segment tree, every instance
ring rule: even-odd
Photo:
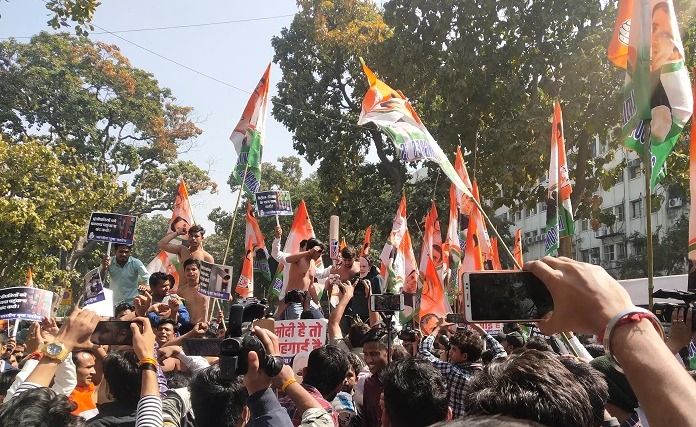
[[[667,230],[661,239],[659,228],[653,232],[653,270],[655,276],[686,274],[688,231],[688,217],[684,214]],[[643,234],[635,232],[627,239],[634,249],[631,256],[621,262],[619,274],[622,279],[640,278],[647,277],[647,237]]]
[[[169,88],[161,88],[151,74],[131,66],[116,46],[92,42],[87,39],[68,35],[39,33],[28,43],[20,43],[11,39],[0,44],[0,129],[11,145],[18,145],[24,138],[31,137],[43,143],[47,149],[66,148],[57,151],[60,162],[71,164],[76,162],[89,168],[105,182],[120,187],[116,195],[95,200],[90,206],[91,210],[107,210],[139,216],[146,213],[171,208],[179,179],[185,176],[190,194],[216,188],[205,172],[192,163],[178,160],[179,153],[190,148],[201,131],[191,119],[192,108],[178,105]],[[76,235],[59,267],[70,271],[97,246],[93,242],[88,244],[83,236]],[[75,218],[84,223],[86,216]]]
[[[92,32],[95,28],[91,24],[96,9],[101,3],[96,0],[46,0],[45,7],[53,14],[47,23],[50,27],[57,30],[62,27],[70,27],[69,21],[75,22],[75,31],[77,35],[88,35],[87,29]]]
[[[104,206],[107,210],[121,199],[121,188],[114,182],[98,173],[88,164],[81,161],[75,149],[61,144],[46,145],[32,138],[10,143],[0,135],[0,215],[3,219],[3,225],[0,229],[0,238],[3,242],[0,252],[0,282],[4,286],[22,286],[28,268],[32,266],[36,286],[49,289],[53,284],[79,278],[77,273],[60,269],[76,240],[85,234],[85,226],[88,218],[95,206]]]
[[[135,233],[132,255],[144,262],[147,265],[152,259],[156,257],[160,250],[157,245],[158,242],[168,230],[170,218],[160,214],[150,216],[146,215],[142,215],[137,219]]]

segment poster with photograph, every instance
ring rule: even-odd
[[[229,300],[231,292],[231,280],[233,270],[231,266],[224,266],[201,261],[200,277],[199,282],[199,287],[200,293],[218,299]]]
[[[53,298],[53,292],[41,289],[30,287],[13,287],[11,288],[0,289],[0,320],[13,319],[20,319],[34,321],[40,321],[45,317],[50,317]]]
[[[272,191],[259,192],[255,193],[258,216],[261,217],[279,215],[293,215],[289,191],[274,190]]]
[[[91,215],[88,227],[87,240],[108,242],[120,244],[132,245],[134,236],[135,226],[137,218],[136,216],[107,213],[94,212]]]
[[[94,303],[104,300],[104,288],[100,273],[100,268],[95,268],[87,273],[84,277],[84,296],[83,300],[85,305]]]

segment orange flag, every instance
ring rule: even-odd
[[[444,244],[443,245],[443,253],[445,265],[446,268],[452,268],[461,261],[461,252],[460,241],[458,231],[459,224],[458,217],[458,212],[456,194],[456,188],[452,183],[450,186],[450,194],[449,218],[449,222]]]
[[[461,272],[481,271],[484,269],[483,260],[477,229],[477,225],[478,221],[476,220],[480,215],[477,208],[472,211],[472,216],[467,233],[465,248],[465,254],[461,264]]]
[[[492,258],[493,270],[501,270],[503,269],[500,261],[498,249],[498,239],[496,238],[492,238],[491,240]]]
[[[421,253],[419,265],[419,270],[422,276],[426,274],[427,266],[427,258],[431,257],[436,268],[442,276],[443,255],[442,242],[442,237],[437,209],[434,201],[432,201],[430,210],[425,219],[425,232],[423,238],[423,242],[421,246]]]
[[[33,279],[33,275],[31,267],[30,267],[27,272],[26,278],[26,282],[25,286],[28,287],[34,287]]]
[[[612,38],[608,47],[608,58],[617,66],[626,70],[629,50],[629,40],[631,23],[631,19],[633,7],[633,0],[619,0],[618,7],[617,17]]]
[[[193,223],[193,217],[189,200],[189,196],[183,177],[178,186],[177,192],[172,210],[172,215],[169,223],[169,227],[171,231],[187,230]]]
[[[419,311],[420,319],[428,314],[435,314],[440,317],[444,317],[448,313],[452,311],[445,296],[445,292],[434,264],[432,258],[428,257],[426,263],[426,272],[421,293],[421,299]]]
[[[254,285],[253,278],[253,266],[254,248],[254,244],[250,239],[247,245],[247,249],[242,268],[235,290],[235,291],[240,297],[245,298],[253,296],[253,289]]]
[[[483,259],[486,262],[492,261],[492,255],[491,242],[487,230],[486,224],[482,216],[476,207],[474,206],[472,210],[478,212],[474,217],[472,214],[472,219],[475,218],[477,235]],[[479,192],[477,184],[474,180],[473,185],[473,195],[480,204]]]
[[[343,236],[339,245],[339,251],[343,250],[347,245],[344,237]]]
[[[514,244],[514,249],[513,254],[515,259],[520,266],[524,265],[523,264],[522,245],[522,230],[518,228],[515,235]],[[514,269],[518,269],[517,266],[514,266]]]
[[[254,214],[253,209],[251,203],[247,202],[246,215],[246,222],[245,239],[248,243],[250,240],[257,249],[265,249],[265,241],[264,236],[261,232],[256,216]]]
[[[371,243],[371,233],[372,229],[371,226],[368,226],[365,233],[364,242],[362,248],[361,255],[364,256],[369,256],[370,247]]]

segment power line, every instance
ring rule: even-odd
[[[294,16],[294,14],[285,14],[287,15],[282,15],[263,17],[243,19],[223,21],[203,23],[159,27],[143,28],[106,31],[90,33],[90,34],[96,35],[137,32],[155,31],[176,29],[185,28],[190,28],[221,25],[231,24],[236,23],[251,22],[276,19],[290,17]],[[0,38],[0,40],[6,40],[11,38],[20,39],[28,39],[33,36],[18,36],[16,37],[10,37]],[[96,25],[92,24],[97,28],[101,28]]]

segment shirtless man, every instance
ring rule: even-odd
[[[202,245],[205,231],[200,225],[195,225],[190,227],[187,231],[183,228],[170,232],[158,242],[158,247],[166,252],[178,255],[181,263],[185,263],[189,258],[214,263],[214,257],[205,251]],[[188,234],[189,247],[178,244],[170,243],[174,238],[180,235],[184,235]]]
[[[299,319],[303,310],[303,301],[311,294],[314,289],[313,285],[315,269],[315,261],[320,258],[324,250],[324,244],[314,238],[309,238],[306,243],[307,250],[286,256],[285,260],[289,265],[288,280],[285,300],[287,307],[285,314],[285,319]],[[297,293],[291,291],[299,291],[304,294],[299,301],[292,301],[293,297]]]
[[[199,290],[200,269],[201,265],[199,260],[191,257],[185,260],[183,265],[184,271],[184,278],[179,285],[177,294],[185,300],[190,316],[190,322],[194,324],[207,321],[207,315],[206,310],[208,306],[208,297],[201,294]]]

